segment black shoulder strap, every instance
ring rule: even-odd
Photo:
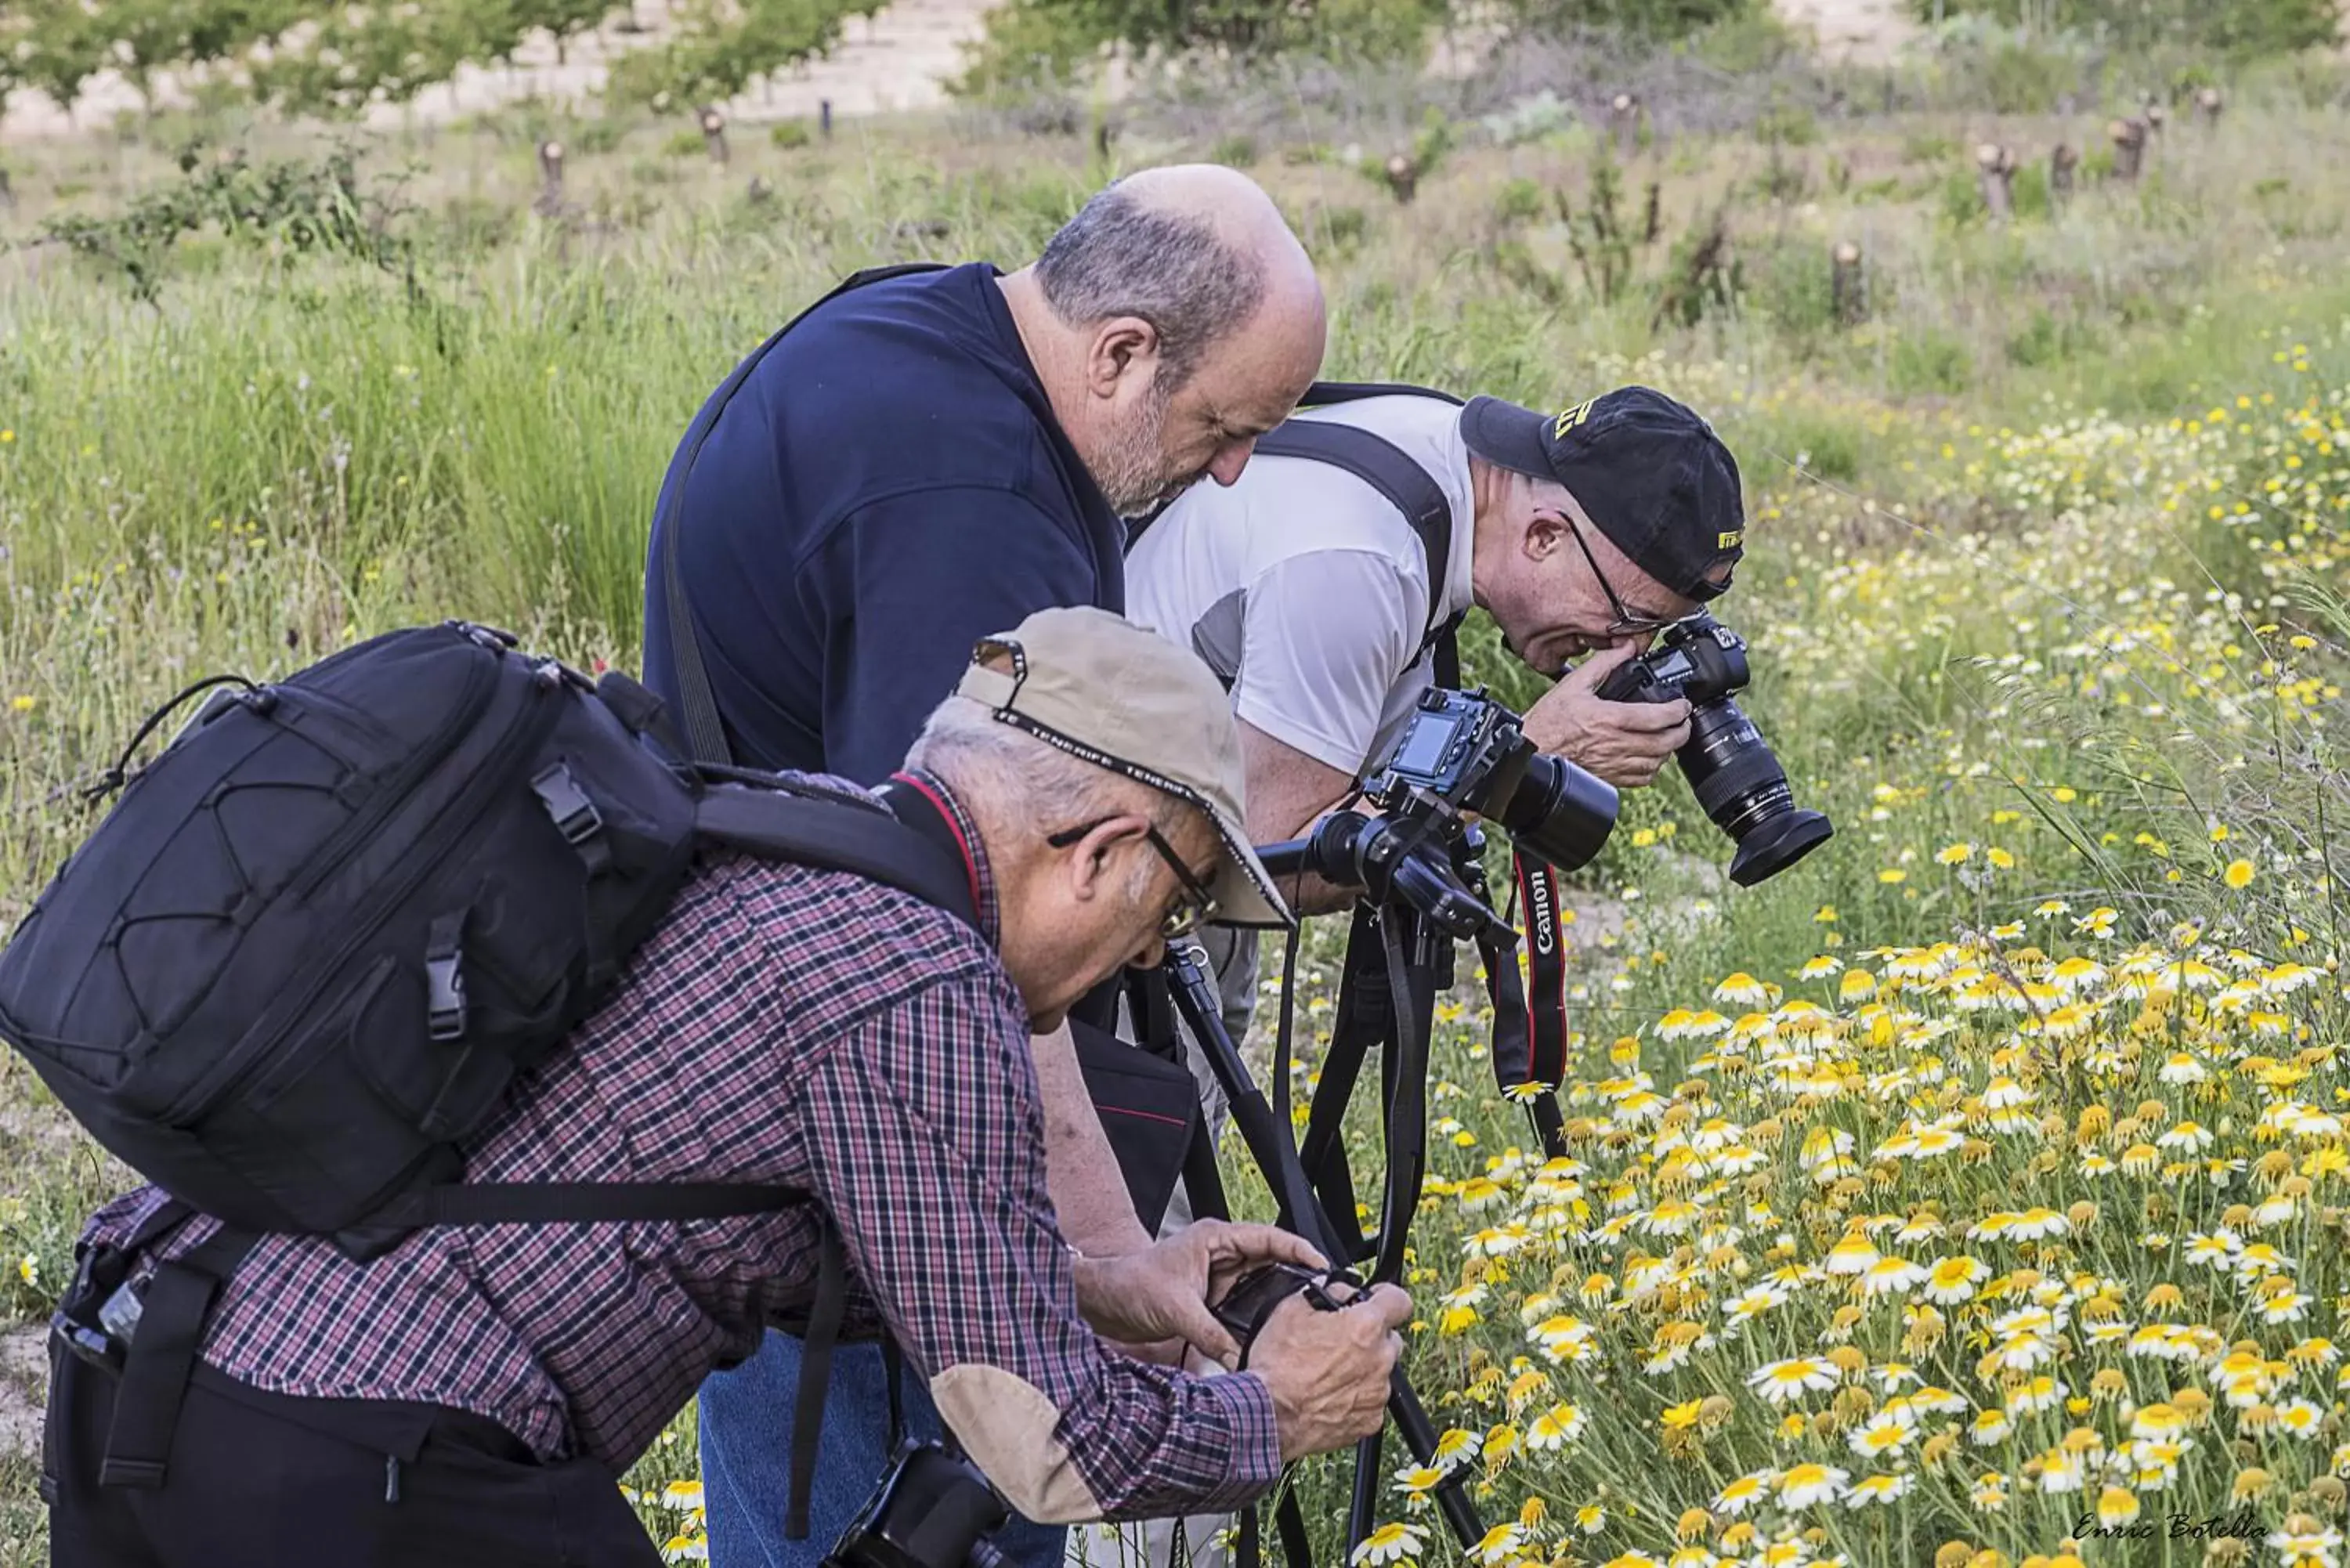
[[[654,520],[672,657],[676,670],[681,721],[693,761],[727,764],[733,760],[699,644],[678,566],[676,539],[682,492],[702,447],[736,391],[766,356],[792,329],[829,301],[864,286],[917,273],[946,270],[946,263],[910,263],[866,269],[852,275],[776,331],[733,371],[715,394],[688,434],[676,466],[664,487],[665,498]]]
[[[976,929],[978,922],[966,868],[956,857],[885,809],[840,799],[740,784],[721,784],[710,790],[696,805],[696,830],[702,838],[765,857],[816,867],[850,872],[899,889],[953,914]]]
[[[1357,427],[1329,421],[1292,420],[1257,440],[1256,454],[1309,459],[1336,467],[1364,481],[1403,514],[1422,544],[1426,556],[1430,594],[1430,615],[1422,643],[1423,650],[1448,641],[1459,617],[1448,618],[1442,612],[1452,543],[1451,504],[1435,478],[1392,442]]]
[[[1312,384],[1300,400],[1299,407],[1323,407],[1372,398],[1400,395],[1419,396],[1450,403],[1455,406],[1464,406],[1464,400],[1436,389],[1408,383],[1318,381]]]

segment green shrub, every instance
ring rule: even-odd
[[[810,145],[814,139],[814,134],[805,119],[793,119],[775,122],[769,129],[768,136],[771,146],[783,149],[798,149]]]
[[[1803,54],[1802,45],[1790,29],[1767,5],[1746,5],[1703,26],[1688,38],[1684,47],[1691,57],[1734,77],[1762,73]]]
[[[1887,369],[1892,389],[1900,394],[1956,394],[1965,390],[1972,379],[1972,358],[1963,342],[1933,327],[1919,327],[1908,329],[1893,341]]]
[[[1539,32],[1582,28],[1610,32],[1655,42],[1690,40],[1711,27],[1747,16],[1765,8],[1752,0],[1503,0],[1502,12],[1527,30]]]
[[[1792,409],[1771,415],[1762,425],[1757,447],[1766,447],[1809,473],[1840,483],[1848,483],[1859,476],[1865,449],[1863,433],[1850,424],[1817,409]]]
[[[1938,208],[1942,220],[1953,227],[1962,227],[1982,221],[1987,214],[1977,175],[1971,170],[1957,169],[1941,177],[1937,185]]]
[[[2070,32],[2098,37],[2124,50],[2137,51],[2168,44],[2222,53],[2240,58],[2288,54],[2334,43],[2339,23],[2334,0],[1910,0],[1912,10],[1921,20],[1940,22],[1947,17],[1978,17],[2043,34]]]
[[[2043,161],[2035,159],[2019,168],[2013,175],[2011,187],[2014,211],[2018,218],[2048,218],[2054,210],[2047,164]]]
[[[1534,221],[1541,217],[1547,206],[1546,195],[1542,186],[1532,179],[1520,177],[1510,180],[1502,187],[1495,199],[1494,216],[1505,226]]]
[[[704,155],[707,144],[702,132],[696,128],[686,128],[672,131],[661,144],[661,155],[667,158],[678,158]]]
[[[1931,133],[1915,133],[1905,139],[1901,155],[1905,162],[1939,164],[1947,161],[1958,153],[1958,144],[1948,137]]]
[[[2035,114],[2052,111],[2059,98],[2074,88],[2079,79],[2079,67],[2072,57],[2022,44],[2004,43],[1991,49],[1981,63],[1982,87],[1991,107],[2001,114]]]
[[[1752,258],[1748,270],[1748,301],[1783,332],[1799,337],[1814,336],[1835,326],[1832,262],[1825,248],[1806,239],[1778,244]]]
[[[1815,144],[1821,139],[1816,120],[1811,110],[1796,105],[1773,105],[1758,117],[1752,128],[1752,136],[1764,141],[1799,147]]]
[[[1260,155],[1255,139],[1244,134],[1234,134],[1223,137],[1215,143],[1210,153],[1210,161],[1238,169],[1246,169],[1254,165]]]
[[[2074,360],[2102,350],[2100,336],[2087,324],[2071,317],[2060,318],[2045,308],[2035,308],[2026,327],[2008,338],[2002,348],[2007,361],[2025,369],[2036,369]]]
[[[971,64],[949,89],[966,98],[1008,93],[1076,80],[1089,75],[1107,47],[1119,45],[1147,58],[1171,58],[1199,53],[1227,60],[1312,49],[1355,61],[1415,61],[1424,55],[1428,38],[1447,17],[1445,0],[1007,0],[988,12],[984,35],[970,54]]]

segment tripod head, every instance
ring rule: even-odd
[[[1482,833],[1474,824],[1448,815],[1372,818],[1352,810],[1334,813],[1322,819],[1308,836],[1259,848],[1259,858],[1276,883],[1285,876],[1312,875],[1337,886],[1361,888],[1373,903],[1397,903],[1411,909],[1452,939],[1472,940],[1485,935],[1508,940],[1514,931],[1482,898]]]

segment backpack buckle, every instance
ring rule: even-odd
[[[461,942],[464,913],[438,918],[431,927],[425,955],[428,1034],[432,1041],[444,1042],[458,1039],[465,1033],[466,998],[462,966]]]
[[[557,761],[531,779],[531,785],[566,841],[576,847],[601,830],[604,823],[594,803],[564,763]]]

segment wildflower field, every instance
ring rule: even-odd
[[[1467,125],[1406,207],[1302,128],[1293,147],[1129,134],[1112,153],[987,122],[853,126],[821,146],[755,149],[723,171],[664,151],[665,128],[621,126],[574,162],[569,211],[532,212],[532,139],[489,126],[405,132],[364,150],[365,170],[401,170],[399,256],[323,254],[283,228],[193,227],[141,286],[120,242],[0,258],[0,931],[95,821],[77,795],[157,700],[215,669],[278,674],[375,630],[454,615],[497,622],[575,661],[637,662],[643,533],[662,466],[693,408],[736,358],[839,273],[914,254],[1019,261],[1113,168],[1213,153],[1247,163],[1290,211],[1330,290],[1333,377],[1412,379],[1555,406],[1627,380],[1658,386],[1711,415],[1742,462],[1753,528],[1738,589],[1717,607],[1754,649],[1748,708],[1836,836],[1794,870],[1750,890],[1720,877],[1730,849],[1675,776],[1634,795],[1605,855],[1577,878],[1567,1158],[1545,1160],[1490,1071],[1472,960],[1439,1011],[1430,1173],[1414,1230],[1412,1374],[1445,1438],[1427,1469],[1389,1439],[1382,1526],[1356,1555],[1376,1564],[2341,1563],[2350,1501],[2350,998],[2343,971],[2350,614],[2349,130],[2338,108],[2243,87],[2216,128],[2174,125],[2137,182],[2092,179],[1995,224],[1967,205],[1975,141],[2079,141],[2089,120],[1852,112],[1806,134],[1659,137],[1617,165],[1594,132]],[[12,1057],[0,1063],[0,1320],[45,1318],[86,1210],[124,1183]],[[1685,218],[1726,211],[1741,271],[1694,319],[1594,280],[1576,226],[1606,180],[1657,188],[1663,232],[1627,253],[1667,293]],[[45,150],[0,223],[21,242],[56,213],[105,214],[185,178],[161,131],[134,128]],[[690,1412],[626,1481],[674,1556],[700,1542]],[[0,1450],[0,1564],[46,1561],[32,1453]],[[1299,1088],[1326,1040],[1340,921],[1301,966]],[[1429,1501],[1463,1466],[1492,1533],[1464,1555]],[[1845,238],[1866,255],[1867,308],[1835,307],[1827,255]],[[1306,1467],[1321,1549],[1336,1555],[1345,1474]],[[1515,701],[1532,690],[1479,628],[1471,671]],[[1370,1106],[1357,1106],[1357,1171],[1378,1160]],[[296,132],[269,131],[270,156],[314,156]]]

